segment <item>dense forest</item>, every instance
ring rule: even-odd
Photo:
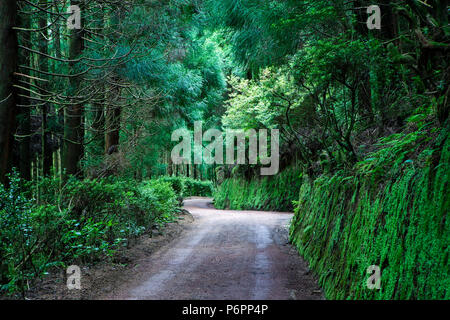
[[[295,211],[290,231],[291,242],[309,263],[329,299],[450,299],[449,139],[450,53],[449,3],[445,0],[368,1],[282,0],[1,0],[0,7],[0,261],[0,293],[24,295],[32,280],[46,274],[49,269],[66,266],[75,261],[91,263],[112,257],[115,251],[154,226],[172,221],[180,209],[180,201],[187,196],[213,196],[217,208]],[[192,133],[200,120],[205,129],[279,130],[279,174],[261,177],[261,163],[241,164],[192,161],[203,152],[194,146],[190,161],[175,164],[170,154],[177,142],[171,133],[182,127]],[[358,275],[365,274],[368,265],[378,265],[383,269],[382,290],[372,291],[361,285]],[[380,26],[370,25],[378,12],[367,8],[375,5],[379,10]]]

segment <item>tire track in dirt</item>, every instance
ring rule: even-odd
[[[139,269],[141,274],[129,275],[130,280],[114,290],[114,294],[100,299],[165,299],[224,300],[317,299],[323,299],[323,296],[304,262],[293,247],[287,243],[287,228],[293,214],[270,212],[218,210],[213,208],[211,198],[193,198],[184,201],[185,209],[191,213],[195,220],[182,234],[179,238],[149,257]]]

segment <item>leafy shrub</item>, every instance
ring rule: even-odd
[[[158,180],[160,181],[169,183],[173,189],[177,196],[181,198],[183,196],[184,186],[184,180],[182,177],[178,177],[164,176],[165,177],[160,177]]]
[[[183,178],[184,184],[183,197],[196,196],[211,196],[213,191],[213,185],[211,181],[201,181],[190,178]]]
[[[26,281],[42,275],[49,267],[82,263],[92,263],[104,258],[113,256],[117,249],[127,244],[129,239],[137,237],[155,225],[173,221],[177,208],[176,195],[169,183],[161,181],[149,181],[138,184],[134,181],[122,180],[116,178],[79,180],[75,178],[69,178],[65,184],[55,178],[43,178],[34,189],[34,194],[38,195],[38,199],[32,199],[31,194],[32,186],[28,183],[23,183],[16,173],[10,177],[10,184],[8,188],[0,187],[0,273],[1,290],[11,292],[23,289]]]
[[[173,177],[166,176],[158,179],[161,181],[168,182],[172,187],[176,193],[179,198],[194,196],[205,196],[203,197],[211,196],[213,192],[213,185],[211,181],[206,181],[196,180],[192,178],[186,177]]]
[[[3,185],[0,185],[0,255],[1,259],[0,264],[0,281],[1,289],[8,290],[13,287],[19,281],[23,282],[33,276],[33,271],[25,267],[31,266],[30,253],[33,249],[36,241],[33,231],[31,215],[32,207],[32,201],[26,197],[23,191],[19,177],[15,173],[10,176],[10,184],[8,189],[5,189]]]
[[[301,185],[301,174],[297,168],[289,168],[273,177],[265,177],[259,180],[248,181],[244,179],[240,178],[227,179],[220,185],[214,193],[214,203],[216,207],[221,209],[250,210],[293,211],[293,206],[292,202],[298,198],[298,191]]]
[[[157,180],[152,180],[145,183],[141,186],[141,193],[145,198],[146,203],[149,204],[149,211],[156,213],[155,222],[159,224],[172,221],[177,208],[178,208],[178,204],[176,200],[176,194],[170,183]]]

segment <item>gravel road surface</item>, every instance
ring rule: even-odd
[[[246,299],[254,300],[323,299],[323,295],[305,263],[298,255],[296,251],[288,242],[288,226],[293,214],[272,212],[218,210],[214,209],[211,198],[193,198],[184,201],[184,206],[193,216],[195,220],[178,238],[151,255],[139,269],[141,274],[129,274],[129,280],[103,299],[191,299],[198,300],[209,299],[213,300]]]

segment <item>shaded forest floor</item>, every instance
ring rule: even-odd
[[[127,280],[130,274],[136,268],[151,255],[174,240],[179,237],[187,225],[191,224],[194,220],[190,213],[184,211],[178,215],[177,221],[167,224],[162,230],[152,230],[152,234],[148,233],[144,234],[135,241],[130,248],[126,248],[116,253],[111,261],[104,261],[91,266],[81,267],[81,290],[68,290],[66,285],[67,277],[64,270],[59,269],[51,271],[45,278],[35,281],[35,283],[26,295],[26,299],[33,300],[90,300],[105,294],[112,293],[114,289]]]

